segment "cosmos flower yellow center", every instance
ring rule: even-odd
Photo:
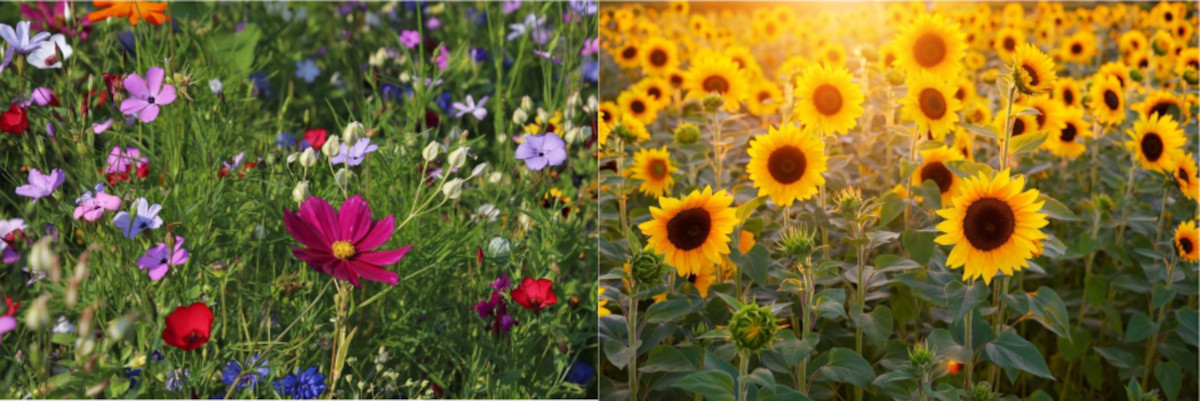
[[[914,59],[922,66],[927,68],[936,66],[944,60],[947,52],[947,47],[945,41],[937,35],[931,33],[920,36],[915,43],[914,49]]]
[[[692,208],[680,212],[667,223],[667,230],[668,240],[677,248],[685,251],[695,249],[703,245],[707,239],[712,226],[711,214],[703,208]]]
[[[1156,133],[1151,132],[1146,134],[1143,137],[1141,141],[1141,146],[1142,152],[1146,159],[1152,162],[1157,161],[1162,156],[1164,148],[1164,144],[1161,137]]]
[[[797,181],[803,177],[807,166],[807,160],[803,151],[794,146],[783,146],[771,153],[768,159],[767,168],[773,178],[777,181],[784,184],[789,184]]]
[[[919,97],[919,105],[922,112],[928,117],[935,120],[943,117],[947,111],[947,107],[945,98],[937,89],[927,88],[920,92]]]
[[[356,251],[354,247],[350,242],[346,241],[336,241],[331,245],[331,249],[333,254],[337,259],[346,260],[355,255]]]
[[[839,112],[843,104],[843,98],[839,90],[832,85],[828,84],[823,84],[816,89],[813,94],[813,102],[818,111],[825,115],[833,115]]]
[[[983,251],[989,251],[1000,247],[1009,241],[1016,228],[1016,222],[1013,210],[1006,202],[995,198],[982,198],[975,201],[968,207],[963,222],[963,233],[972,246]]]

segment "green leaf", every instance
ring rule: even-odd
[[[912,260],[895,255],[879,255],[874,261],[876,270],[880,273],[892,272],[895,271],[902,271],[919,268],[921,267],[921,265]]]
[[[950,310],[953,320],[961,320],[969,313],[975,310],[975,308],[986,300],[990,292],[989,288],[981,281],[976,281],[973,286],[968,287],[960,281],[952,281],[946,285],[944,290],[947,295],[947,304]]]
[[[921,197],[921,207],[932,210],[940,209],[942,207],[941,202],[941,192],[936,182],[931,179],[927,179],[919,185],[913,188],[913,193],[917,196]]]
[[[696,370],[694,364],[680,351],[673,346],[669,345],[660,345],[655,347],[650,351],[644,366],[640,366],[638,372],[691,372]]]
[[[1044,143],[1048,136],[1048,131],[1039,131],[1034,133],[1029,133],[1011,138],[1010,153],[1014,155],[1035,150]]]
[[[765,288],[768,284],[768,277],[771,266],[770,252],[761,244],[757,244],[746,254],[741,254],[735,250],[730,255],[730,259],[738,266],[739,270],[746,273],[752,280],[756,284]]]
[[[931,232],[918,231],[912,229],[904,231],[901,235],[901,242],[903,246],[908,252],[913,261],[922,265],[927,265],[932,255],[935,244],[934,240],[938,234]]]
[[[793,367],[800,363],[804,358],[808,357],[815,348],[819,342],[819,336],[814,333],[809,333],[803,341],[792,337],[774,343],[773,346],[782,356],[789,368]]]
[[[1154,369],[1155,377],[1164,393],[1169,401],[1176,401],[1182,386],[1182,374],[1180,365],[1174,362],[1158,363]]]
[[[627,366],[631,359],[635,354],[637,347],[640,346],[641,341],[637,342],[634,347],[630,347],[626,344],[619,341],[610,341],[604,342],[605,355],[614,366],[619,369],[623,369]]]
[[[1131,317],[1127,324],[1125,332],[1125,342],[1130,343],[1137,342],[1148,338],[1157,331],[1157,325],[1150,321],[1149,317],[1144,312],[1138,312]]]
[[[831,319],[836,317],[847,318],[844,305],[845,299],[845,292],[841,289],[826,289],[819,292],[816,297],[815,304],[816,310],[820,313],[822,318]]]
[[[1126,369],[1132,366],[1134,358],[1133,354],[1115,347],[1097,347],[1094,349],[1112,365],[1119,368]]]
[[[1085,353],[1092,340],[1092,336],[1089,330],[1081,328],[1072,328],[1070,337],[1057,337],[1058,350],[1066,360],[1072,360],[1081,356]]]
[[[1099,389],[1103,387],[1104,383],[1103,374],[1104,365],[1098,356],[1094,355],[1088,355],[1084,357],[1082,364],[1084,372],[1084,376],[1089,386],[1095,389]]]
[[[850,315],[856,327],[862,328],[865,336],[874,344],[878,347],[882,347],[891,336],[893,332],[893,317],[890,309],[886,306],[879,306],[869,313],[865,314],[859,312],[857,308],[853,309]]]
[[[1027,372],[1039,377],[1054,380],[1041,353],[1033,344],[1011,331],[1005,331],[995,340],[985,345],[983,354],[991,361],[1001,368],[1010,369],[1016,369]]]
[[[131,382],[129,379],[118,377],[114,377],[110,379],[108,387],[104,390],[109,398],[117,398],[127,392],[131,386]]]
[[[1029,295],[1030,310],[1045,327],[1061,337],[1065,336],[1070,338],[1071,333],[1070,329],[1068,312],[1062,300],[1054,290],[1048,287],[1043,286],[1038,288],[1037,292]]]
[[[735,214],[737,219],[737,223],[740,224],[756,210],[760,206],[764,204],[767,200],[767,196],[759,196],[738,206]]]
[[[733,392],[734,380],[730,375],[722,371],[704,371],[691,374],[676,382],[675,386],[691,393],[699,394],[710,400],[717,401],[734,401],[735,399]]]
[[[1200,313],[1187,307],[1174,311],[1175,318],[1178,323],[1178,334],[1185,342],[1193,346],[1197,346],[1198,338],[1200,338]]]
[[[652,304],[647,310],[645,314],[645,322],[655,324],[670,321],[681,317],[699,308],[701,303],[693,303],[687,299],[674,299]]]
[[[877,224],[881,227],[885,226],[902,214],[907,202],[894,192],[888,192],[883,195],[880,201],[881,204],[879,220]]]
[[[831,349],[824,355],[826,363],[818,369],[826,379],[835,382],[847,383],[862,388],[867,388],[875,380],[876,375],[870,363],[857,353],[852,350],[840,347]]]
[[[963,128],[974,133],[986,136],[995,139],[999,138],[998,130],[990,125],[964,124]]]
[[[1048,218],[1067,221],[1080,221],[1080,219],[1066,206],[1057,200],[1044,194],[1040,194],[1037,201],[1043,201],[1044,203],[1041,212],[1046,213]]]
[[[1101,306],[1105,304],[1109,287],[1109,284],[1107,276],[1099,274],[1094,274],[1086,278],[1085,283],[1085,296],[1088,302],[1094,306]]]
[[[1174,298],[1176,294],[1175,290],[1169,288],[1161,282],[1155,285],[1152,295],[1152,303],[1154,308],[1160,308],[1164,306]]]
[[[231,71],[249,71],[254,62],[256,45],[262,36],[262,30],[255,24],[247,24],[240,33],[227,33],[214,35],[211,42],[213,54],[219,57],[212,58]]]

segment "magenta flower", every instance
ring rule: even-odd
[[[81,197],[76,199],[77,207],[74,211],[74,218],[78,220],[94,221],[100,218],[106,210],[118,210],[122,200],[119,197],[106,193],[104,184],[102,183],[97,185],[94,192],[90,191],[85,193]]]
[[[415,47],[419,44],[421,40],[419,32],[414,30],[403,30],[399,36],[400,41],[406,48],[411,49]]]
[[[121,103],[120,109],[123,114],[131,116],[135,115],[144,123],[153,122],[157,117],[161,106],[172,103],[176,97],[176,90],[173,85],[163,85],[164,71],[161,67],[151,67],[146,73],[145,79],[135,73],[130,74],[124,78],[124,87],[132,95]]]
[[[437,53],[433,60],[436,64],[440,70],[444,70],[448,68],[449,62],[449,58],[448,51],[444,45],[438,45],[440,46],[436,49]]]
[[[148,270],[149,277],[154,281],[160,280],[168,271],[170,266],[180,266],[187,262],[189,255],[187,250],[182,248],[185,239],[176,235],[173,250],[171,250],[166,243],[159,243],[157,246],[146,251],[146,256],[138,258],[138,265],[140,270]]]
[[[317,271],[351,283],[356,287],[361,287],[360,276],[368,280],[397,285],[399,274],[379,267],[395,264],[411,249],[412,244],[395,250],[372,251],[386,242],[394,233],[394,217],[390,215],[379,221],[373,221],[369,205],[359,194],[344,201],[339,211],[334,209],[329,203],[319,197],[309,197],[300,207],[298,213],[284,209],[284,224],[295,239],[306,247],[293,247],[293,254]]]

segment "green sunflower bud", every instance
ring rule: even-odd
[[[637,138],[635,133],[623,124],[618,124],[612,128],[612,133],[623,141],[628,143],[629,142],[636,142]]]
[[[655,285],[661,283],[663,273],[663,266],[661,258],[654,254],[650,253],[639,253],[630,263],[630,265],[633,278],[640,284],[645,285]]]
[[[889,68],[885,75],[886,78],[889,84],[896,86],[903,84],[905,81],[905,74],[898,69],[893,67],[894,68]]]
[[[1114,210],[1115,204],[1110,196],[1102,193],[1094,195],[1093,200],[1098,210]]]
[[[1194,68],[1188,68],[1183,74],[1182,76],[1185,82],[1186,82],[1190,85],[1197,85],[1200,81],[1200,73]]]
[[[723,97],[717,94],[710,93],[702,99],[702,104],[706,112],[713,113],[717,112],[720,108],[724,105],[725,101]]]
[[[838,212],[853,220],[858,216],[863,204],[863,200],[861,192],[857,188],[851,187],[847,187],[837,193],[835,202]]]
[[[816,246],[816,240],[815,231],[811,231],[805,227],[793,227],[782,235],[776,247],[780,251],[787,257],[794,258],[801,260],[808,258],[812,253]]]
[[[1134,69],[1130,71],[1130,78],[1134,81],[1138,82],[1142,82],[1145,76],[1145,75],[1142,71],[1137,69]]]
[[[747,304],[733,314],[729,326],[729,332],[738,350],[753,353],[757,353],[768,347],[774,339],[779,328],[769,306],[760,306],[753,304]]]
[[[700,136],[699,128],[695,124],[685,123],[677,127],[673,134],[676,142],[683,145],[692,144],[698,141]]]
[[[913,347],[909,352],[909,357],[910,365],[917,371],[921,373],[927,373],[933,370],[936,358],[936,353],[928,347],[927,342],[920,342],[913,346]]]
[[[991,385],[987,382],[979,382],[972,386],[969,399],[972,401],[994,401],[998,399],[998,394],[992,391]]]

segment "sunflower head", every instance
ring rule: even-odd
[[[673,134],[676,143],[683,145],[686,145],[696,143],[700,137],[700,130],[695,124],[689,123],[684,123],[677,126]]]
[[[1093,115],[1099,123],[1110,125],[1118,125],[1125,119],[1125,101],[1124,92],[1118,78],[1114,76],[1097,75],[1093,81],[1089,93],[1089,105]]]
[[[954,95],[957,87],[952,83],[932,74],[921,71],[909,74],[907,95],[903,102],[903,113],[906,118],[915,122],[919,131],[929,133],[933,138],[940,140],[954,128],[959,119],[957,114],[962,108],[962,104]]]
[[[706,187],[703,191],[695,190],[682,199],[669,197],[659,198],[659,206],[650,208],[652,219],[639,225],[639,229],[648,237],[647,249],[664,255],[665,263],[676,268],[681,277],[696,273],[707,264],[721,263],[721,257],[730,253],[730,235],[736,222],[735,209],[731,206],[734,198],[723,190],[713,193],[712,187]]]
[[[1033,44],[1025,43],[1016,49],[1013,57],[1011,70],[1014,82],[1022,93],[1031,95],[1049,92],[1054,86],[1057,78],[1053,61]]]
[[[1188,220],[1181,223],[1175,231],[1175,243],[1179,256],[1186,261],[1190,263],[1195,263],[1200,261],[1200,231],[1197,230],[1196,220]]]
[[[1197,163],[1192,153],[1187,153],[1176,162],[1176,167],[1174,177],[1182,193],[1189,199],[1196,200],[1200,193],[1200,179],[1198,175]]]
[[[790,124],[779,128],[771,127],[768,133],[752,139],[748,151],[750,158],[747,168],[751,180],[759,191],[759,196],[769,196],[778,206],[787,207],[797,200],[803,201],[811,198],[825,181],[822,175],[827,168],[824,142],[810,129],[802,129]]]
[[[828,66],[821,64],[816,64],[809,67],[797,81],[795,92],[796,105],[793,111],[799,119],[815,127],[823,133],[843,133],[856,126],[856,120],[863,112],[862,104],[864,96],[858,84],[853,83],[851,74],[844,67]]]
[[[921,151],[922,163],[912,175],[912,185],[919,186],[928,180],[935,182],[941,194],[941,205],[948,205],[958,189],[960,180],[946,164],[951,161],[963,160],[964,156],[961,151],[943,146]]]
[[[633,279],[638,283],[644,285],[656,285],[662,282],[663,269],[662,260],[659,256],[651,253],[641,252],[629,263],[629,272]]]
[[[1161,116],[1154,114],[1148,118],[1143,116],[1136,121],[1132,129],[1127,132],[1131,139],[1124,144],[1129,148],[1135,150],[1136,157],[1146,169],[1153,171],[1164,171],[1170,173],[1175,171],[1175,160],[1182,157],[1186,138],[1178,125],[1171,116]]]
[[[652,149],[642,148],[635,153],[632,168],[632,178],[641,181],[639,188],[641,192],[649,196],[660,197],[665,193],[669,192],[674,183],[673,173],[678,169],[673,166],[670,160],[670,154],[665,146],[658,149]]]
[[[748,89],[748,85],[744,75],[733,60],[721,55],[710,54],[696,59],[687,73],[684,85],[688,92],[688,98],[701,99],[710,94],[716,94],[724,100],[724,107],[726,111],[734,112],[740,109],[740,102]]]
[[[739,351],[756,354],[769,346],[779,329],[776,319],[769,306],[761,306],[751,303],[744,305],[733,314],[728,328],[731,338]]]
[[[987,284],[1000,272],[1011,274],[1028,266],[1028,261],[1038,251],[1041,241],[1048,236],[1040,230],[1048,224],[1045,214],[1040,211],[1045,201],[1038,200],[1039,192],[1035,189],[1024,190],[1026,180],[1022,177],[1011,178],[1008,170],[1004,170],[992,176],[985,172],[965,180],[950,205],[936,212],[945,219],[936,226],[943,234],[934,239],[938,244],[953,246],[946,263],[951,268],[964,267],[964,278],[982,278]]]
[[[1064,110],[1061,128],[1050,131],[1049,136],[1041,147],[1047,150],[1056,156],[1068,159],[1074,159],[1085,151],[1084,139],[1093,136],[1089,123],[1083,120],[1083,109],[1070,107]]]
[[[897,54],[896,63],[910,73],[920,70],[943,76],[954,76],[962,67],[962,59],[967,46],[959,24],[938,13],[920,15],[900,33],[897,39]]]
[[[662,76],[677,66],[679,62],[677,47],[675,43],[660,37],[649,38],[641,47],[640,52],[640,61],[642,69],[647,75],[656,76]]]

